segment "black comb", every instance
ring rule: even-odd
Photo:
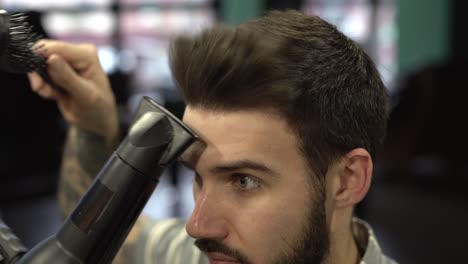
[[[50,86],[64,93],[64,89],[53,83],[47,72],[47,58],[41,55],[37,51],[36,42],[42,38],[40,35],[36,34],[26,20],[26,16],[20,13],[14,13],[10,14],[4,10],[0,10],[0,69],[7,72],[22,74],[35,71],[39,73],[46,83],[47,82]]]

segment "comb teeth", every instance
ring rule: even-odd
[[[33,32],[32,27],[28,24],[24,15],[20,13],[14,13],[9,15],[10,28],[9,29],[9,43],[4,53],[6,65],[2,65],[7,71],[15,73],[25,73],[46,67],[46,58],[39,55],[36,51],[38,50],[33,46],[37,41],[41,39],[41,36]]]

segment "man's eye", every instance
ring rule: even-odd
[[[241,174],[237,174],[239,175],[234,175],[236,183],[241,190],[251,190],[259,187],[259,182],[254,178],[250,176]]]

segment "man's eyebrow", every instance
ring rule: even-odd
[[[240,160],[236,161],[226,164],[214,167],[211,170],[212,173],[225,173],[232,172],[238,170],[245,169],[249,169],[273,175],[278,175],[278,172],[275,171],[270,168],[264,164],[260,162],[244,159],[246,160]]]

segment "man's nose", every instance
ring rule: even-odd
[[[214,193],[210,193],[201,191],[197,196],[194,210],[191,215],[186,224],[186,230],[190,236],[196,239],[205,239],[222,240],[228,236],[228,230],[225,219],[222,213],[222,202],[216,197]]]

